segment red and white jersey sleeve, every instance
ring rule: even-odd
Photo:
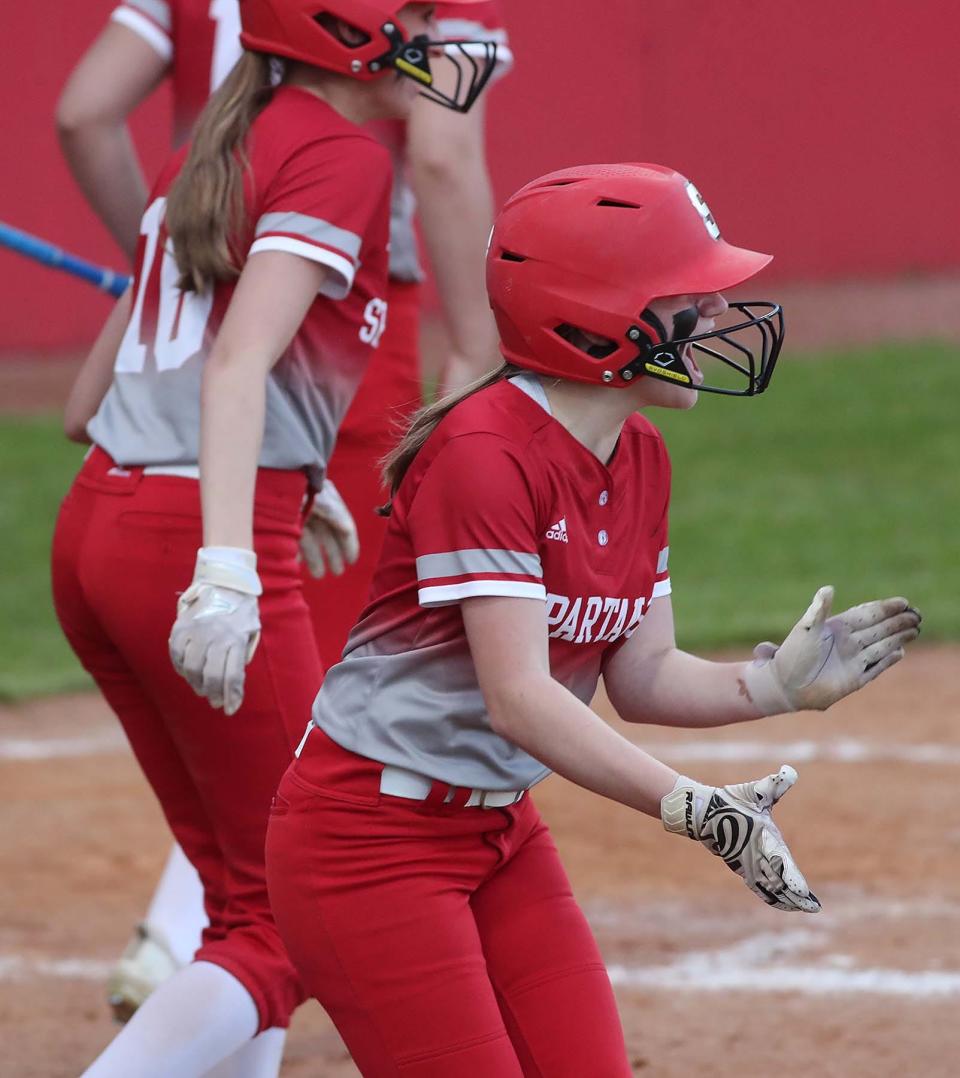
[[[669,552],[667,521],[667,515],[665,511],[660,527],[657,531],[656,541],[658,548],[656,571],[653,584],[651,599],[655,599],[670,594],[672,589],[668,566]]]
[[[150,45],[167,64],[173,91],[174,129],[174,145],[179,145],[186,140],[207,100],[223,81],[242,53],[239,37],[241,27],[238,0],[124,0],[113,12],[111,18],[134,32]]]
[[[375,218],[382,216],[385,203],[389,196],[390,156],[380,144],[360,132],[352,138],[320,139],[299,147],[284,162],[259,201],[250,255],[268,251],[283,251],[323,264],[331,271],[320,293],[334,300],[348,296],[360,265],[361,248]],[[351,143],[345,151],[345,140]]]
[[[174,50],[173,43],[173,23],[171,5],[167,0],[125,0],[111,13],[111,20],[125,26],[135,33],[154,49],[161,58],[168,62],[172,59]]]
[[[415,559],[419,604],[423,607],[443,606],[474,596],[507,596],[546,600],[533,497],[514,445],[495,435],[480,432],[451,439],[434,459],[420,482],[406,518]]]

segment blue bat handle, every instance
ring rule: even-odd
[[[8,248],[53,268],[57,268],[83,279],[116,297],[122,295],[129,285],[132,278],[104,267],[98,266],[69,253],[42,239],[12,227],[0,221],[0,245]]]

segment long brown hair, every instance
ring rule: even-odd
[[[240,270],[230,246],[231,235],[242,219],[244,203],[244,175],[248,165],[244,141],[254,119],[270,101],[273,93],[272,58],[265,54],[245,52],[204,109],[197,124],[187,158],[169,191],[166,208],[166,227],[172,242],[180,276],[179,287],[185,291],[206,292],[215,282],[238,278]]]
[[[460,389],[444,396],[414,413],[398,444],[381,461],[384,483],[390,491],[391,499],[376,511],[381,515],[388,516],[392,509],[392,500],[413,460],[443,418],[459,404],[479,391],[519,372],[519,368],[503,362],[500,366]]]

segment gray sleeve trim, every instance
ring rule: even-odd
[[[535,554],[501,549],[466,549],[421,556],[416,559],[417,576],[419,581],[485,573],[512,574],[542,578],[542,568],[539,556]]]
[[[361,238],[354,233],[336,226],[324,220],[307,215],[294,212],[274,212],[263,214],[258,220],[255,234],[256,238],[275,233],[287,234],[331,247],[349,256],[356,262],[361,248]]]

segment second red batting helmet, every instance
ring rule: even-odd
[[[392,70],[418,81],[427,97],[460,111],[467,111],[489,78],[495,65],[496,46],[488,42],[442,42],[419,36],[411,40],[396,17],[409,0],[240,0],[241,43],[245,49],[272,54],[366,81],[379,77]],[[457,92],[450,96],[435,87],[430,62],[431,52],[444,55],[458,67]],[[339,20],[359,31],[357,44],[346,43],[333,31],[333,20]],[[445,7],[469,6],[485,0],[444,0]]]

